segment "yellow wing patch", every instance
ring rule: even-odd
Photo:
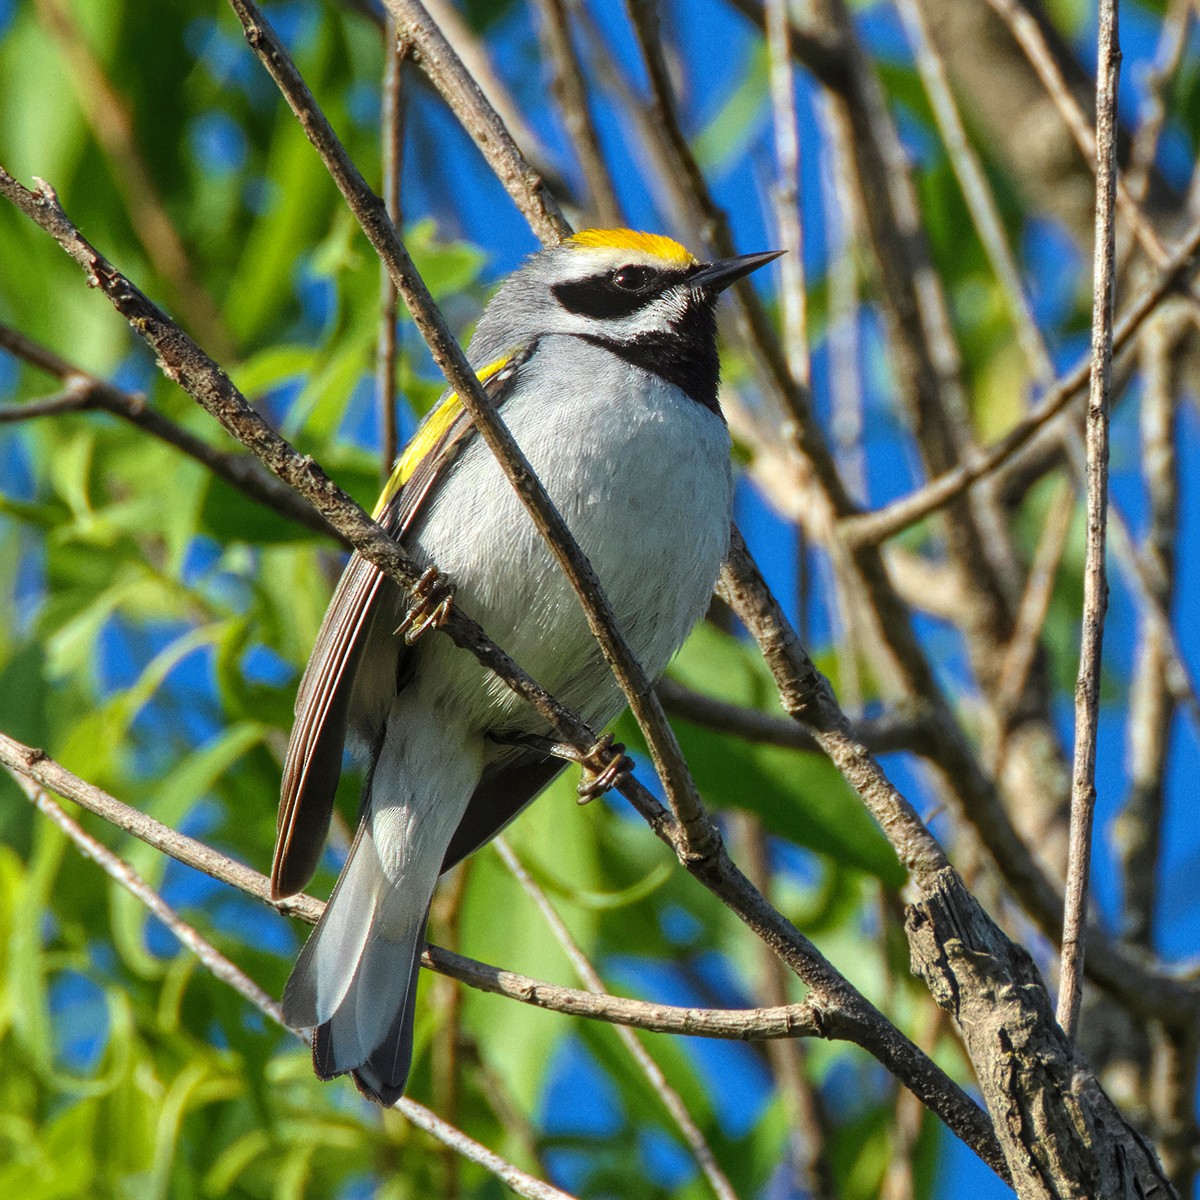
[[[627,250],[641,253],[682,266],[689,266],[697,261],[689,251],[677,242],[665,236],[627,229],[589,229],[575,233],[568,243],[583,247]]]
[[[464,407],[457,393],[451,393],[426,416],[403,451],[372,513],[373,519],[378,520],[389,502],[413,475],[417,467],[461,413]],[[476,374],[480,382],[484,383],[503,368],[510,360],[511,356],[507,355],[487,365]]]

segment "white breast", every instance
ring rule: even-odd
[[[592,564],[636,657],[651,678],[658,676],[706,608],[727,548],[732,494],[729,435],[721,419],[670,384],[576,338],[546,338],[522,371],[518,392],[503,404],[502,416]],[[421,557],[433,562],[455,582],[460,605],[535,679],[593,723],[607,722],[620,706],[619,694],[589,632],[580,604],[487,446],[478,437],[470,443],[408,542]],[[529,724],[521,705],[495,677],[482,678],[472,658],[442,637],[422,641],[413,681],[434,705],[449,704],[458,712],[474,710],[482,725]]]

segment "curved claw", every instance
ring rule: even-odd
[[[441,577],[436,567],[431,565],[423,573],[410,593],[410,606],[403,619],[394,631],[394,636],[403,636],[405,643],[411,646],[429,629],[442,627],[449,618],[454,598],[454,585]]]
[[[587,754],[579,759],[584,775],[577,787],[578,803],[584,805],[606,792],[621,785],[632,773],[634,765],[632,760],[625,752],[624,745],[614,742],[612,734],[604,734]]]

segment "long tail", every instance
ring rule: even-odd
[[[404,754],[389,735],[373,772],[367,800],[351,851],[322,919],[309,937],[283,992],[283,1016],[293,1028],[313,1028],[313,1068],[323,1080],[350,1072],[361,1091],[381,1104],[391,1105],[402,1095],[411,1065],[415,998],[428,909],[444,853],[478,778],[478,768],[460,759],[437,768],[413,761],[411,745]],[[400,773],[400,759],[408,757],[408,769]]]

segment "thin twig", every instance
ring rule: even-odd
[[[572,38],[570,21],[565,0],[537,0],[547,55],[553,71],[551,85],[570,143],[582,169],[591,208],[600,227],[617,227],[623,223],[621,209],[603,153],[589,105],[584,72]]]
[[[195,954],[201,963],[214,977],[232,987],[255,1007],[282,1024],[281,1009],[268,995],[176,913],[136,871],[73,820],[45,789],[28,776],[6,765],[7,772],[37,809],[63,830],[84,856],[95,862],[118,883],[138,899],[141,904],[173,933],[180,943]]]
[[[831,361],[829,374],[831,438],[850,493],[859,505],[867,502],[865,461],[862,446],[863,422],[863,398],[860,362],[858,270],[855,255],[859,218],[848,143],[850,134],[840,100],[823,94],[820,106],[824,135],[821,143],[829,165],[821,172],[823,205],[830,263],[828,270],[829,294],[828,341]]]
[[[96,402],[86,381],[69,381],[67,388],[57,393],[22,403],[0,405],[0,424],[15,424],[30,420],[88,410],[96,407]]]
[[[1064,915],[1058,1022],[1069,1038],[1076,1036],[1082,990],[1092,829],[1096,796],[1095,771],[1101,660],[1107,593],[1104,553],[1107,513],[1108,467],[1108,411],[1110,399],[1115,284],[1116,110],[1120,56],[1117,28],[1117,0],[1100,0],[1096,105],[1097,119],[1097,150],[1096,223],[1093,280],[1094,293],[1091,380],[1087,413],[1087,544],[1084,577],[1083,628],[1075,713],[1075,746],[1071,802],[1070,840]]]
[[[489,1171],[515,1192],[532,1200],[573,1200],[571,1195],[525,1172],[472,1139],[425,1107],[406,1097],[401,1097],[394,1106],[412,1123],[461,1154]]]
[[[407,47],[398,44],[393,21],[385,14],[384,25],[384,50],[385,68],[382,92],[381,130],[381,167],[383,179],[383,204],[394,226],[401,229],[401,185],[406,107],[406,97],[403,85]],[[398,312],[399,293],[385,266],[380,264],[380,322],[376,359],[376,399],[380,437],[380,477],[385,482],[390,477],[399,452],[397,416],[399,353]]]
[[[737,1194],[718,1163],[710,1145],[678,1093],[670,1084],[661,1068],[642,1044],[630,1027],[617,1027],[617,1035],[675,1123],[718,1200],[737,1200]],[[590,993],[603,994],[605,989],[601,978],[570,932],[541,887],[535,882],[502,834],[493,842],[501,859],[540,913],[581,981]]]
[[[843,101],[825,91],[817,98],[823,136],[821,144],[826,166],[820,173],[829,263],[827,271],[829,308],[826,340],[830,359],[828,381],[830,412],[829,426],[832,449],[849,497],[856,507],[869,503],[864,445],[864,399],[859,328],[860,318],[858,267],[856,250],[861,222],[861,206],[850,146],[851,135]],[[860,712],[863,701],[862,673],[867,635],[856,604],[850,598],[859,587],[845,555],[834,552],[823,564],[831,598],[826,607],[836,634],[832,637],[837,661],[838,689],[842,704],[850,712]],[[764,458],[760,451],[752,461],[755,468]],[[788,489],[802,499],[802,490]]]

